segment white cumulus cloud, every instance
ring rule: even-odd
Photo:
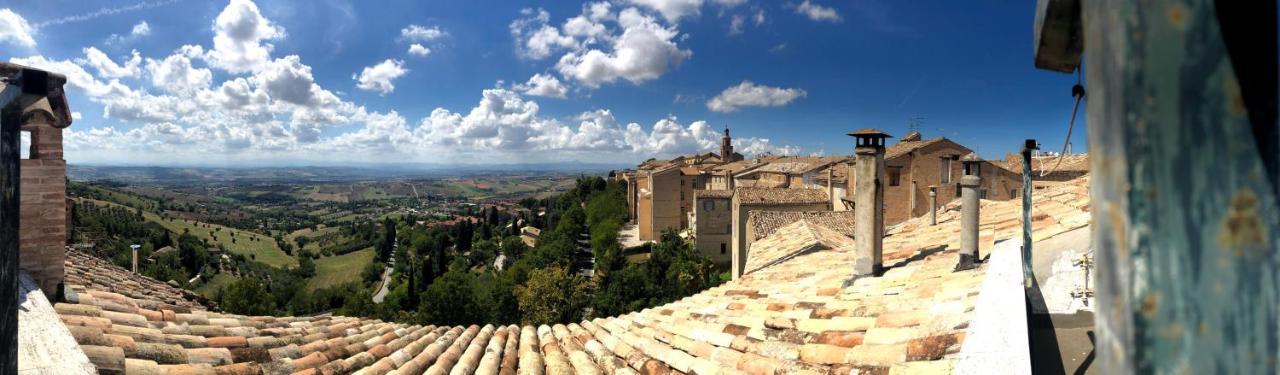
[[[279,39],[285,36],[285,30],[263,17],[255,3],[249,0],[232,0],[216,18],[213,27],[214,34],[213,49],[208,52],[209,65],[234,73],[239,73],[257,70],[271,60],[270,52],[274,49],[273,45],[264,41]]]
[[[568,89],[555,77],[551,75],[538,73],[531,77],[526,83],[516,85],[516,88],[527,95],[561,98],[565,97]]]
[[[697,17],[700,13],[700,9],[705,1],[701,0],[628,0],[630,4],[635,4],[655,10],[665,18],[668,22],[677,23],[681,18],[688,17]],[[716,2],[724,4],[720,0]],[[732,0],[728,3],[734,2]]]
[[[413,24],[401,29],[401,38],[405,40],[422,42],[436,40],[449,34],[438,26],[431,26],[429,27]]]
[[[413,43],[408,49],[407,53],[417,56],[424,57],[428,55],[432,52],[429,48],[417,43]]]
[[[814,21],[823,22],[841,22],[842,18],[838,12],[833,8],[812,3],[810,0],[805,0],[795,8],[797,13],[805,16]]]
[[[106,78],[136,77],[140,72],[139,67],[142,60],[137,50],[133,50],[131,57],[122,64],[117,64],[108,56],[103,52],[95,47],[88,47],[82,50],[86,54],[87,64],[97,70],[100,76]]]
[[[395,90],[392,81],[402,76],[409,71],[403,67],[404,62],[400,60],[387,59],[382,62],[373,66],[365,67],[359,75],[352,78],[358,82],[357,87],[364,90],[372,91],[376,91],[382,94],[387,94]]]
[[[760,85],[745,80],[738,85],[727,88],[706,103],[707,108],[716,112],[733,112],[743,107],[777,107],[786,105],[797,99],[807,95],[806,90],[794,88],[783,88]]]
[[[680,33],[674,26],[669,27],[661,25],[652,17],[643,14],[634,8],[628,8],[618,14],[618,23],[623,29],[622,34],[615,39],[607,51],[600,49],[587,49],[571,52],[561,57],[557,64],[557,69],[563,76],[593,88],[622,79],[636,84],[659,78],[669,69],[677,66],[692,55],[692,51],[681,49],[674,41]]]
[[[16,45],[26,47],[35,47],[36,43],[33,37],[35,30],[27,20],[20,15],[7,8],[0,9],[0,42],[7,42]]]

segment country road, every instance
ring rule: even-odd
[[[375,303],[382,303],[384,300],[386,295],[389,291],[389,285],[390,279],[395,263],[395,254],[398,249],[398,242],[393,244],[393,249],[392,254],[382,275],[379,289],[372,297],[372,301]]]

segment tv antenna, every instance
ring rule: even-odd
[[[924,121],[926,117],[918,114],[914,114],[909,117],[908,132],[919,132],[920,126],[926,121]]]

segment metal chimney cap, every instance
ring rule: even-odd
[[[872,128],[866,128],[857,130],[847,133],[847,135],[856,137],[879,138],[892,138],[893,136],[880,130]]]

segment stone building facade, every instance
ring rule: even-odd
[[[897,143],[887,147],[885,157],[885,223],[889,225],[899,223],[911,218],[929,214],[929,187],[936,186],[937,205],[941,206],[959,197],[959,178],[963,175],[962,156],[973,153],[971,149],[945,138],[922,139],[918,133],[910,133]],[[1021,174],[1005,169],[995,163],[984,161],[980,164],[981,193],[982,199],[997,200],[1007,200],[1015,198],[1021,188]],[[815,180],[819,186],[831,181],[834,192],[844,192],[842,197],[847,198],[852,192],[847,189],[852,179],[852,163],[834,166],[845,167],[844,171],[822,171]],[[836,210],[850,209],[851,202],[844,198]]]
[[[733,259],[729,252],[732,240],[732,226],[733,222],[732,207],[733,190],[700,190],[695,192],[694,211],[695,220],[691,227],[694,239],[695,247],[701,254],[712,260],[717,266],[727,269]]]

